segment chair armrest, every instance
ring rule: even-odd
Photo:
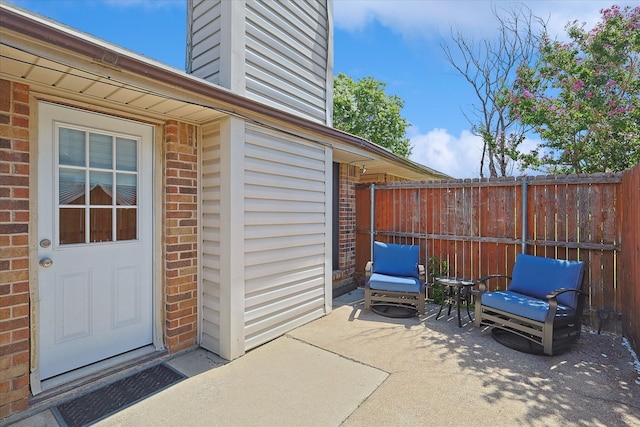
[[[425,276],[426,274],[425,266],[420,264],[421,265],[418,265],[419,276]]]
[[[579,289],[569,288],[560,288],[546,295],[547,300],[554,299],[555,299],[560,295],[564,293],[571,292],[576,292],[580,294],[586,294],[585,292]]]
[[[484,293],[486,290],[486,282],[491,279],[500,278],[504,278],[511,279],[511,276],[498,274],[491,274],[493,275],[488,275],[481,278],[477,279],[476,283],[478,286],[478,293]]]
[[[586,295],[587,293],[579,289],[571,288],[561,288],[546,295],[547,300],[548,298],[549,307],[545,321],[545,327],[550,327],[553,325],[553,321],[557,312],[558,303],[557,298],[561,294],[569,292],[575,292],[579,294]]]
[[[373,261],[368,261],[365,267],[365,288],[368,288],[369,286],[369,281],[372,274]]]

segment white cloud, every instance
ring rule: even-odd
[[[355,32],[363,30],[368,24],[375,20],[406,37],[429,37],[443,32],[447,32],[451,23],[456,22],[459,26],[470,27],[477,27],[479,22],[491,16],[491,8],[480,8],[476,5],[489,2],[463,1],[422,1],[400,0],[390,1],[368,0],[355,1],[347,0],[334,0],[334,20],[337,27],[347,31]],[[462,12],[471,8],[477,11],[473,14],[466,14]]]
[[[482,151],[482,139],[466,130],[462,131],[459,137],[449,134],[446,129],[434,129],[424,134],[420,134],[418,129],[412,127],[409,131],[410,142],[413,148],[410,159],[414,161],[456,178],[476,178],[480,176],[479,169]]]
[[[449,133],[446,129],[436,128],[422,135],[417,128],[413,127],[409,129],[410,142],[413,148],[410,158],[413,161],[429,167],[458,179],[469,178],[479,178],[483,143],[481,138],[464,129],[458,137]],[[529,152],[535,148],[542,142],[538,139],[526,138],[519,147],[520,152]],[[516,176],[524,174],[531,175],[536,175],[540,173],[532,170],[521,171],[514,164],[508,174]],[[489,174],[485,171],[485,178]]]
[[[600,19],[600,10],[609,7],[613,4],[637,6],[637,1],[622,1],[616,2],[595,0],[585,1],[535,1],[531,0],[519,1],[490,1],[486,0],[432,1],[398,0],[393,1],[369,0],[334,0],[334,20],[336,27],[346,31],[354,32],[363,30],[367,25],[375,20],[408,38],[421,37],[431,37],[448,34],[451,27],[461,30],[472,38],[497,29],[492,9],[510,9],[515,6],[526,5],[534,15],[548,21],[548,29],[551,35],[560,37],[565,34],[564,27],[568,22],[576,20],[580,23],[585,22],[587,28],[592,28]]]

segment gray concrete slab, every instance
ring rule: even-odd
[[[493,340],[488,330],[477,330],[465,315],[462,329],[458,327],[455,316],[435,319],[438,307],[430,304],[424,317],[408,319],[388,319],[364,309],[360,301],[337,308],[330,315],[295,330],[287,335],[346,357],[389,372],[390,376],[342,425],[349,426],[372,425],[422,425],[453,426],[472,424],[478,426],[548,425],[577,426],[640,426],[640,385],[632,356],[617,336],[585,332],[569,352],[552,357],[526,354],[504,347]]]
[[[362,401],[366,400],[388,376],[384,371],[344,358],[322,349],[285,336],[264,345],[235,361],[192,377],[96,424],[98,426],[175,426],[179,425],[202,426],[266,426],[316,426],[339,425],[355,411]]]
[[[438,307],[429,304],[425,316],[403,319],[388,318],[363,309],[362,290],[337,297],[331,314],[294,330],[232,362],[228,362],[202,349],[186,353],[167,362],[190,378],[100,422],[98,426],[344,426],[413,425],[456,426],[468,424],[491,427],[520,425],[537,426],[640,426],[640,379],[636,360],[619,336],[585,332],[569,352],[551,357],[519,353],[495,342],[488,331],[475,329],[466,316],[460,329],[454,316],[435,319]],[[16,425],[53,427],[58,425],[49,410],[43,412]]]

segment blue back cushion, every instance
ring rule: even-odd
[[[402,245],[379,242],[374,242],[373,261],[373,273],[377,273],[394,276],[413,277],[419,277],[418,268],[419,250],[419,246],[415,245]]]
[[[581,289],[584,267],[584,263],[580,261],[566,261],[540,257],[523,254],[519,254],[516,260],[508,290],[533,297],[546,300],[546,295],[561,288]],[[578,294],[574,292],[563,293],[558,298],[559,303],[574,309],[576,308]]]

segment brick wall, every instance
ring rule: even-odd
[[[29,257],[28,239],[29,223],[29,86],[0,79],[0,419],[26,409],[28,404],[30,338]]]
[[[358,168],[354,166],[345,164],[340,164],[339,201],[339,271],[334,271],[333,278],[334,297],[355,287],[353,276],[355,264],[355,217],[356,213],[355,194],[355,185],[357,181]]]
[[[174,121],[168,121],[165,126],[165,207],[165,339],[170,352],[174,353],[196,345],[197,333],[197,253],[198,249],[197,194],[197,127]]]

